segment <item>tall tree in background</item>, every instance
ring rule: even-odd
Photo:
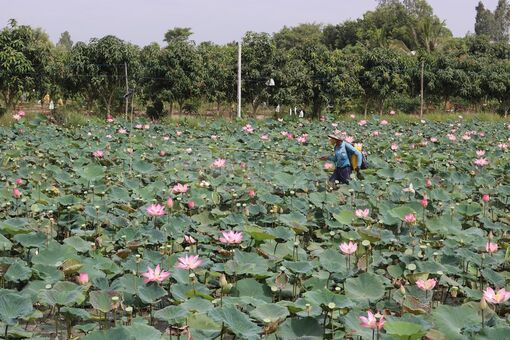
[[[494,37],[495,25],[495,19],[493,14],[490,10],[486,9],[484,4],[480,1],[476,7],[475,30],[475,35],[486,36],[492,38]]]
[[[495,33],[494,40],[499,41],[503,41],[508,42],[509,38],[510,20],[510,3],[506,0],[499,0],[496,8],[494,12],[495,29]]]
[[[189,27],[176,27],[174,28],[169,30],[165,33],[164,37],[164,41],[170,44],[177,42],[183,42],[188,41],[189,38],[193,33]]]
[[[58,42],[57,45],[58,46],[62,47],[67,50],[71,50],[71,49],[73,45],[73,41],[71,40],[71,36],[69,32],[67,31],[66,31],[62,33]]]
[[[310,24],[301,24],[297,26],[293,27],[288,27],[286,26],[278,32],[274,34],[273,38],[277,48],[282,48],[288,50],[292,48],[303,48],[308,45],[313,44],[320,43],[322,39],[322,26],[319,24],[314,23]]]

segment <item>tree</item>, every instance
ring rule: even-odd
[[[65,50],[69,50],[71,49],[73,45],[73,41],[71,40],[71,36],[69,32],[67,31],[66,31],[62,33],[59,40],[57,44],[57,46],[63,47]]]
[[[510,36],[509,28],[510,30],[510,5],[507,0],[499,0],[496,8],[494,12],[495,29],[495,33],[494,40],[499,41],[503,41],[508,42]]]
[[[222,102],[233,102],[235,99],[237,53],[237,46],[231,45],[222,46],[206,42],[208,43],[201,43],[198,47],[198,54],[200,55],[203,68],[203,95],[207,101],[216,103],[218,112]]]
[[[73,94],[85,94],[89,106],[97,99],[108,115],[111,113],[114,103],[122,106],[125,92],[125,64],[127,64],[131,75],[134,79],[139,71],[138,48],[114,36],[109,35],[100,39],[93,39],[87,44],[79,42],[71,50],[67,64],[68,76],[69,74],[68,87]]]
[[[148,99],[153,101],[160,100],[164,102],[170,103],[170,114],[173,110],[173,102],[179,103],[179,111],[182,112],[183,105],[186,101],[199,96],[204,87],[201,57],[194,44],[181,41],[176,41],[165,48],[161,49],[156,45],[152,45],[148,48],[144,48],[142,55],[143,66],[144,72],[143,79],[145,91],[145,95]]]
[[[242,88],[242,95],[245,100],[251,104],[252,108],[252,114],[255,115],[257,110],[261,103],[267,102],[270,96],[270,89],[266,84],[274,75],[274,62],[276,51],[275,46],[269,34],[265,33],[261,33],[247,32],[243,38],[242,57],[242,77],[243,81]]]
[[[190,28],[186,27],[176,27],[174,28],[169,30],[165,33],[164,37],[164,41],[170,44],[177,42],[183,42],[188,41],[189,38],[193,33]]]
[[[18,26],[15,20],[11,19],[8,26],[0,31],[0,97],[6,109],[15,109],[16,106],[23,93],[31,90],[40,84],[44,76],[44,65],[49,55],[49,50],[51,46],[46,34],[40,30],[34,30],[28,26]]]
[[[362,23],[361,21],[354,21],[348,20],[338,25],[329,25],[324,27],[323,34],[323,43],[330,49],[342,49],[350,45],[355,45],[358,41],[358,31],[361,29]]]
[[[275,44],[278,49],[283,49],[288,50],[294,48],[302,48],[307,45],[320,43],[322,40],[322,25],[314,23],[309,24],[301,24],[294,27],[290,27],[284,26],[284,28],[278,32],[274,34],[273,39]]]
[[[491,38],[494,36],[495,24],[495,19],[493,13],[489,10],[485,8],[484,4],[480,1],[476,8],[475,31],[476,35],[482,36],[484,35]]]

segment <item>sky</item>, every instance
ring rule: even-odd
[[[6,26],[10,18],[15,18],[19,23],[43,28],[49,35],[52,41],[57,42],[62,32],[69,31],[73,41],[88,41],[94,37],[101,37],[111,34],[125,40],[141,46],[154,42],[162,42],[164,34],[168,29],[175,27],[190,27],[195,34],[190,38],[197,42],[212,41],[220,44],[238,40],[248,31],[265,32],[272,33],[278,31],[284,26],[293,26],[303,23],[337,24],[349,19],[359,18],[368,10],[373,10],[378,3],[374,0],[144,0],[0,0],[0,27]],[[428,0],[438,17],[444,20],[455,36],[461,36],[474,31],[475,8],[479,0]],[[497,0],[483,0],[485,6],[492,10],[496,7]]]

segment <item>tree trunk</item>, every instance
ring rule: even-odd
[[[258,98],[256,98],[252,103],[252,116],[255,117],[256,117],[256,113],[260,104],[260,101],[259,103]]]
[[[384,107],[384,99],[382,99],[381,102],[380,110],[380,114],[381,116],[383,115]]]
[[[321,108],[321,102],[320,97],[318,93],[315,93],[313,99],[313,116],[316,116],[318,120],[319,118],[320,120]]]
[[[171,116],[173,113],[173,101],[170,102],[169,115]]]
[[[365,119],[367,118],[368,110],[369,100],[367,99],[365,100],[364,115]]]

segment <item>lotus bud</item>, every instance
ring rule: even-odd
[[[481,301],[480,302],[480,309],[482,310],[486,310],[488,307],[488,305],[485,299],[485,298],[482,297]]]
[[[228,282],[226,278],[225,274],[221,274],[220,278],[219,279],[219,283],[222,288],[228,285]]]
[[[406,295],[406,290],[404,285],[401,285],[399,289],[401,294],[404,295]]]
[[[328,308],[331,310],[334,310],[336,308],[336,304],[332,302],[328,304]]]
[[[275,286],[271,286],[271,291],[274,293],[278,292],[278,288]]]
[[[342,291],[341,290],[341,289],[338,285],[336,288],[335,286],[335,291],[338,292]]]
[[[457,297],[458,291],[458,287],[452,287],[451,294],[452,297],[455,298]]]

